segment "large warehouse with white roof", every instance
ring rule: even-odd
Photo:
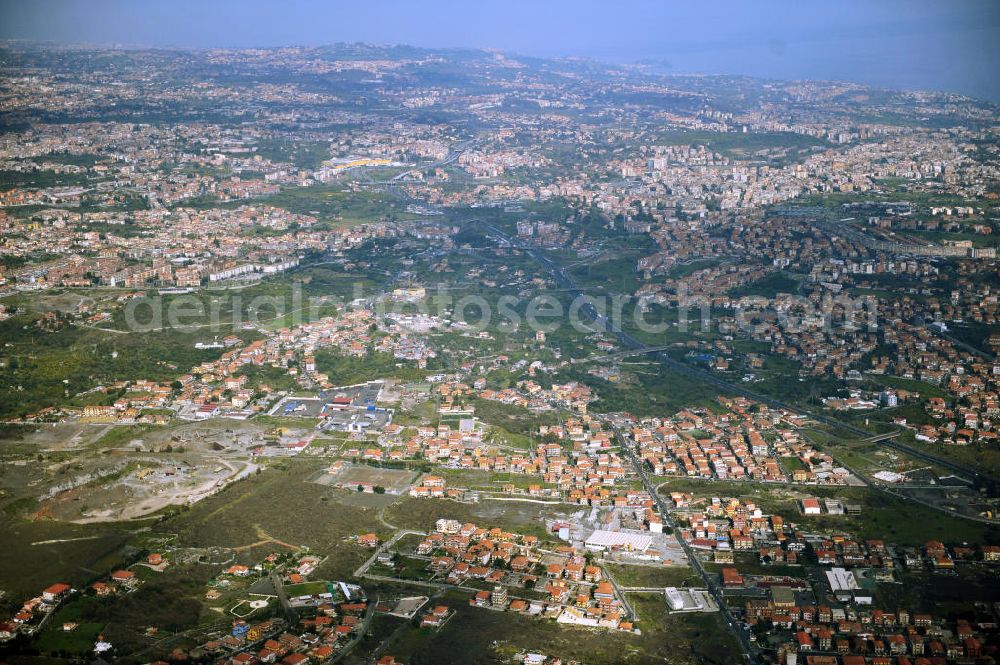
[[[614,531],[596,530],[585,540],[585,546],[589,549],[595,551],[602,551],[619,548],[631,551],[644,552],[652,546],[653,540],[651,536],[645,533]]]

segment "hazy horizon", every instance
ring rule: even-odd
[[[831,6],[783,1],[754,4],[727,1],[707,7],[634,2],[623,8],[586,0],[571,3],[560,0],[537,6],[522,0],[493,4],[381,2],[366,5],[294,1],[277,6],[260,0],[215,2],[98,0],[86,3],[63,0],[40,0],[28,3],[0,0],[0,38],[63,43],[184,48],[314,46],[337,43],[403,44],[431,48],[494,48],[527,56],[550,57],[576,56],[618,63],[657,62],[662,73],[744,75],[778,79],[845,80],[879,87],[935,90],[1000,101],[1000,78],[996,74],[1000,53],[1000,4],[991,0],[964,0],[953,3],[892,0],[874,3],[851,0]]]

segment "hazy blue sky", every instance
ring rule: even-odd
[[[493,47],[524,54],[547,56],[577,55],[615,61],[664,60],[671,72],[737,73],[779,78],[817,78],[852,80],[881,86],[948,90],[1000,101],[1000,0],[722,0],[598,1],[588,0],[467,0],[441,3],[430,0],[305,1],[299,0],[0,0],[0,38],[163,46],[248,46],[307,45],[357,41],[445,47]]]

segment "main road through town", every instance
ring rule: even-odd
[[[705,569],[699,556],[683,537],[677,534],[677,539],[684,551],[691,566],[702,579],[709,593],[719,608],[724,620],[739,643],[748,662],[754,665],[761,663],[758,647],[750,640],[749,631],[745,629],[743,623],[733,616],[722,594],[714,574],[710,573]],[[647,491],[657,506],[665,525],[677,533],[677,529],[668,507],[648,477],[645,466],[637,457],[616,426],[615,435],[623,452],[629,459]]]

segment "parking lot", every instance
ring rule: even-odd
[[[285,397],[280,400],[272,409],[268,414],[274,416],[312,418],[319,418],[323,417],[325,408],[328,400],[320,398],[296,397]]]

